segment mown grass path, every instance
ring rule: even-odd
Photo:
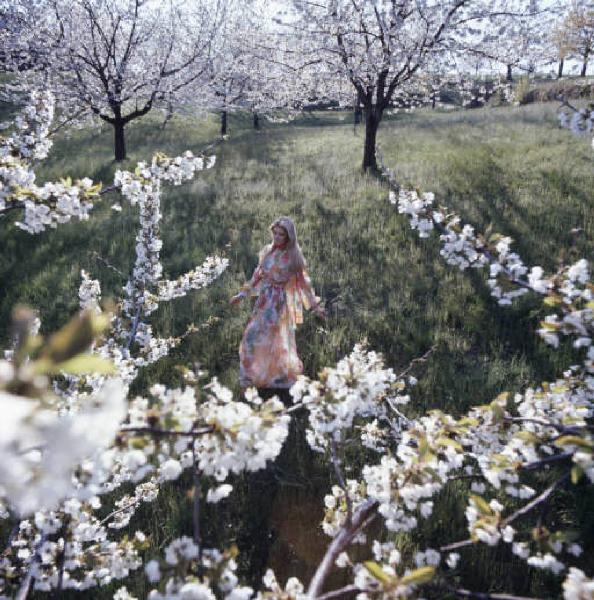
[[[308,375],[334,363],[363,338],[397,370],[435,344],[437,348],[414,393],[412,409],[416,414],[436,407],[459,414],[471,405],[488,401],[503,390],[513,391],[553,377],[573,361],[571,348],[552,353],[534,334],[543,312],[535,298],[524,297],[511,308],[500,308],[489,296],[483,273],[459,273],[440,259],[437,239],[418,240],[406,221],[387,200],[387,188],[374,177],[361,174],[362,131],[354,133],[349,115],[316,115],[253,132],[239,116],[230,121],[231,139],[217,149],[217,165],[187,186],[166,189],[162,205],[163,265],[170,278],[199,264],[208,254],[224,250],[231,262],[228,272],[212,287],[163,307],[153,321],[162,335],[180,334],[189,322],[203,323],[212,315],[219,320],[185,341],[172,355],[140,375],[134,391],[141,393],[153,382],[180,383],[174,365],[196,362],[237,391],[238,345],[250,307],[232,308],[227,301],[254,269],[259,248],[268,241],[268,226],[277,215],[294,217],[316,292],[327,300],[328,320],[324,323],[309,314],[296,339]],[[384,158],[404,185],[430,191],[480,231],[492,224],[495,231],[512,236],[525,263],[554,269],[560,259],[592,258],[594,247],[594,165],[589,144],[556,127],[552,105],[448,113],[423,112],[395,116],[381,126],[379,139]],[[127,274],[132,266],[137,217],[135,207],[112,212],[113,195],[92,212],[91,220],[32,237],[2,223],[0,270],[0,340],[6,342],[9,312],[18,301],[39,308],[45,332],[53,331],[76,310],[80,268],[101,280],[104,297],[115,296],[126,281],[96,256]],[[214,543],[236,540],[244,554],[244,571],[256,575],[267,563],[307,579],[326,542],[316,528],[323,514],[320,499],[332,478],[303,444],[299,421],[284,456],[264,474],[237,480],[237,498],[205,513],[206,531]],[[58,141],[38,177],[87,176],[109,184],[114,174],[110,132],[82,130]],[[175,117],[163,131],[153,118],[130,128],[127,144],[131,151],[126,169],[158,150],[173,154],[188,149],[197,151],[217,136],[214,118]],[[491,586],[518,593],[537,592],[546,579],[519,576],[513,558],[500,559],[501,572],[494,573],[489,565],[494,554],[481,550],[466,564],[475,590]],[[159,544],[179,528],[188,532],[191,520],[183,490],[172,490],[140,516]],[[402,543],[409,549],[422,542],[436,547],[440,541],[464,531],[463,509],[454,490],[444,497],[445,506],[415,540]],[[593,545],[593,517],[579,501],[561,512],[564,521],[582,523]],[[355,452],[355,469],[366,458]]]

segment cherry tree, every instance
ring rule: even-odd
[[[20,58],[23,48],[35,49],[42,57],[32,59],[30,68],[22,69],[22,58],[12,64],[17,82],[11,80],[6,87],[10,91],[40,87],[54,92],[65,119],[93,116],[113,126],[115,160],[123,160],[126,156],[124,131],[127,124],[146,114],[160,102],[172,103],[181,90],[199,81],[208,69],[212,41],[224,13],[223,0],[201,4],[183,2],[153,3],[142,0],[74,0],[40,0],[36,2],[16,0],[15,6],[19,19],[13,19],[11,35],[4,35],[6,57],[14,56],[13,48],[18,46]]]
[[[334,1],[313,2],[294,0],[296,19],[287,23],[299,35],[307,40],[307,53],[302,60],[326,75],[328,80],[349,82],[351,103],[355,93],[361,101],[365,110],[366,130],[363,163],[363,169],[377,170],[375,154],[376,136],[384,112],[389,106],[398,90],[416,78],[439,57],[447,65],[446,57],[450,56],[450,69],[456,49],[467,48],[470,43],[466,38],[469,31],[478,32],[479,27],[469,27],[495,11],[491,3],[466,0],[451,0],[447,2],[414,2],[407,0],[392,2],[377,1],[369,2]]]
[[[513,81],[513,69],[520,69],[527,73],[533,73],[536,66],[546,60],[546,45],[552,28],[548,22],[552,15],[552,11],[542,6],[541,0],[506,0],[498,12],[490,17],[488,23],[482,23],[485,33],[476,33],[481,42],[476,44],[476,38],[468,48],[469,52],[479,55],[487,60],[504,67],[507,81]]]
[[[587,2],[574,0],[568,13],[564,24],[567,31],[567,35],[570,49],[573,55],[581,60],[581,65],[580,76],[585,77],[589,60],[594,50],[594,7],[591,2]]]
[[[558,61],[557,75],[559,79],[562,78],[566,60],[571,56],[571,39],[570,32],[567,21],[567,15],[565,18],[558,20],[556,24],[553,27],[550,38],[550,42],[552,47],[552,58]]]

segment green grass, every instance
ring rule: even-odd
[[[174,364],[198,363],[237,391],[238,346],[250,309],[229,307],[228,299],[252,273],[260,247],[268,242],[268,226],[279,214],[294,217],[316,292],[327,300],[329,319],[323,324],[309,314],[297,337],[306,373],[313,376],[325,365],[332,365],[363,338],[397,370],[435,344],[436,350],[413,395],[413,413],[437,407],[458,414],[507,390],[515,391],[553,377],[577,359],[569,347],[553,353],[534,335],[544,311],[533,297],[525,297],[508,309],[498,307],[489,295],[484,273],[461,273],[442,262],[437,239],[419,240],[387,199],[388,189],[372,176],[361,174],[363,128],[354,133],[351,116],[313,113],[287,125],[263,124],[262,132],[251,131],[248,118],[231,116],[228,140],[217,151],[217,165],[185,186],[165,189],[162,205],[163,264],[166,276],[174,277],[200,263],[208,254],[224,250],[231,267],[211,288],[163,306],[154,318],[155,330],[164,335],[182,333],[189,322],[203,323],[212,314],[219,320],[201,333],[189,338],[165,360],[141,373],[134,390],[141,393],[154,381],[176,384]],[[525,107],[452,112],[421,111],[392,117],[381,125],[379,139],[384,159],[404,185],[435,192],[442,201],[480,231],[492,223],[495,230],[512,237],[525,263],[554,269],[559,261],[592,256],[594,245],[594,172],[589,144],[556,127],[553,106],[533,105]],[[70,224],[34,237],[1,222],[0,291],[0,339],[7,343],[10,308],[22,301],[40,310],[44,332],[54,331],[76,310],[80,268],[101,280],[104,297],[117,296],[125,280],[96,258],[97,254],[127,275],[132,269],[137,210],[126,206],[120,214],[110,210],[114,195],[97,207],[88,222]],[[237,478],[234,499],[205,509],[206,544],[237,541],[243,553],[241,572],[255,580],[267,562],[281,569],[280,578],[294,573],[308,580],[324,544],[311,541],[322,515],[321,498],[333,477],[303,444],[300,421],[276,467],[261,474]],[[173,154],[188,149],[198,151],[218,134],[217,119],[176,116],[163,131],[154,116],[130,126],[127,138],[129,157],[124,169],[160,150]],[[112,160],[111,132],[82,130],[58,141],[38,177],[48,181],[60,175],[87,176],[109,184],[117,167]],[[467,587],[521,593],[544,589],[549,582],[505,556],[502,578],[492,565],[493,553],[477,553],[465,574]],[[154,533],[155,545],[161,546],[178,530],[188,533],[191,523],[183,483],[167,490],[138,520]],[[436,518],[407,546],[465,535],[460,493],[450,489]],[[566,520],[581,518],[587,549],[592,550],[593,519],[571,504]],[[583,231],[576,239],[569,231],[577,226]],[[153,527],[165,517],[167,527]]]

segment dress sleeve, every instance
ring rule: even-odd
[[[287,284],[286,293],[287,304],[289,313],[290,322],[295,327],[303,322],[303,309],[308,309],[319,304],[320,300],[315,294],[306,270],[302,270],[292,275]]]
[[[261,264],[259,264],[254,271],[252,276],[249,281],[244,284],[240,290],[244,292],[249,295],[257,293],[258,285],[262,278],[262,273]]]
[[[307,309],[317,306],[321,299],[315,295],[307,270],[303,269],[296,274],[296,286],[301,298],[301,302],[304,308]]]

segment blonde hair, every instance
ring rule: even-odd
[[[272,231],[274,227],[280,227],[284,229],[288,238],[286,247],[289,257],[289,271],[298,272],[306,268],[306,262],[297,240],[296,228],[294,222],[289,217],[283,216],[278,218],[270,225],[269,230]],[[262,262],[267,255],[273,250],[273,243],[269,243],[260,251],[259,262]]]

